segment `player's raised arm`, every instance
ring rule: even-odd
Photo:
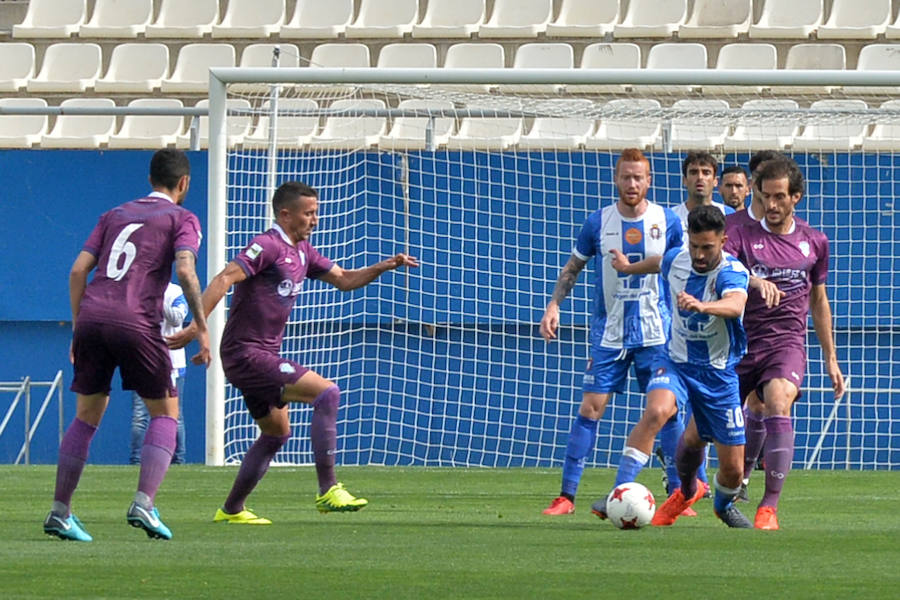
[[[417,268],[419,264],[415,257],[403,253],[399,253],[394,256],[364,268],[352,270],[346,270],[337,265],[333,266],[329,271],[319,278],[342,291],[349,291],[363,287],[373,281],[385,272],[403,267]]]
[[[614,248],[609,251],[613,257],[610,264],[618,272],[630,275],[641,275],[646,274],[659,273],[662,260],[662,256],[652,256],[636,262],[631,263],[627,256],[618,249]]]
[[[545,340],[549,341],[556,338],[556,333],[559,323],[559,307],[562,302],[569,294],[577,281],[578,276],[587,263],[573,254],[561,271],[555,287],[540,324],[540,333]]]
[[[832,325],[832,314],[826,289],[824,284],[812,285],[810,296],[810,309],[814,328],[823,352],[823,359],[826,370],[831,380],[835,399],[840,398],[845,392],[844,378],[837,361]]]

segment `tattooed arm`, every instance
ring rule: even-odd
[[[540,324],[540,332],[546,341],[550,341],[556,338],[556,333],[559,323],[559,307],[562,302],[569,294],[577,281],[578,276],[587,263],[573,254],[561,271],[552,295]]]

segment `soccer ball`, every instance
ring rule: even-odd
[[[609,520],[617,527],[621,529],[637,529],[645,525],[649,524],[655,512],[655,500],[651,492],[644,486],[635,482],[626,482],[613,489],[607,499],[606,509]]]

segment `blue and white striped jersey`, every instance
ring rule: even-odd
[[[693,270],[689,250],[685,248],[667,252],[662,262],[661,271],[667,282],[673,308],[671,335],[668,347],[669,357],[673,362],[686,363],[702,368],[724,369],[738,363],[746,352],[747,341],[741,318],[729,319],[677,309],[677,296],[682,290],[703,302],[716,301],[731,292],[747,293],[749,273],[742,263],[730,254],[722,251],[722,259],[717,267],[705,273],[698,273]]]
[[[681,222],[683,237],[683,246],[687,249],[688,241],[687,220],[689,212],[685,203],[683,202],[671,209],[676,214]],[[733,208],[722,203],[713,201],[711,205],[719,208],[726,217],[736,211]]]
[[[667,338],[671,319],[671,312],[658,274],[638,275],[622,275],[612,267],[610,249],[617,248],[633,263],[649,257],[664,255],[666,251],[681,246],[682,234],[679,219],[671,210],[651,202],[643,215],[634,219],[623,217],[615,204],[599,209],[588,217],[577,238],[573,254],[585,262],[595,256],[596,278],[594,296],[594,305],[591,317],[591,338],[602,346],[615,349],[644,347],[664,344]]]

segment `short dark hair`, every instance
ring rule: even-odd
[[[788,178],[788,193],[792,196],[799,193],[802,196],[805,192],[805,183],[804,176],[795,162],[787,157],[766,161],[759,165],[754,177],[754,184],[761,193],[762,189],[762,183],[767,180],[775,180],[784,178]]]
[[[703,166],[711,166],[716,175],[718,171],[718,160],[711,153],[704,151],[691,151],[686,156],[682,164],[682,174],[686,177],[689,165],[696,164]]]
[[[787,157],[783,154],[777,151],[771,150],[762,150],[753,154],[749,160],[748,166],[751,176],[755,173],[761,163],[771,160],[778,159],[786,159]]]
[[[747,179],[747,174],[745,170],[741,167],[737,165],[733,165],[723,169],[721,176],[723,179],[725,175],[734,174],[742,174]]]
[[[301,196],[318,198],[318,194],[316,190],[304,183],[297,181],[288,181],[281,184],[276,190],[273,196],[272,202],[274,215],[278,215],[281,209],[289,206]]]
[[[154,188],[159,187],[169,190],[174,189],[182,177],[191,175],[190,162],[185,153],[177,149],[162,149],[155,152],[150,162],[150,183]]]
[[[714,231],[718,233],[724,232],[726,224],[724,213],[717,207],[713,205],[701,205],[690,211],[687,218],[688,228],[688,233],[701,233],[709,231]]]

